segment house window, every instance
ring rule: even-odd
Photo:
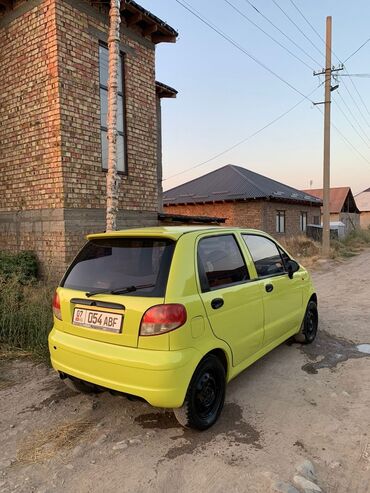
[[[103,170],[107,170],[108,166],[108,143],[107,136],[108,132],[107,123],[108,99],[108,62],[109,64],[108,48],[103,45],[99,45],[99,66],[100,88],[100,103],[101,125],[101,138],[102,160],[102,166]],[[118,64],[118,88],[117,111],[117,170],[120,172],[126,172],[125,131],[124,108],[123,57],[120,53]]]
[[[277,211],[276,216],[276,232],[281,233],[285,233],[285,211]]]
[[[313,217],[313,224],[315,225],[319,225],[321,224],[320,220],[320,216],[316,216],[318,215],[314,216]]]
[[[307,212],[303,212],[303,210],[300,214],[300,229],[302,232],[306,232],[307,228]]]

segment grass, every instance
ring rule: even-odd
[[[17,451],[17,462],[31,464],[49,459],[56,455],[61,449],[71,449],[75,444],[81,440],[81,437],[87,437],[92,430],[92,421],[80,419],[76,421],[63,423],[49,429],[37,431],[27,436],[21,443]]]
[[[51,305],[52,301],[53,287],[40,281],[26,282],[20,281],[19,277],[15,276],[0,278],[0,357],[5,359],[7,357],[14,357],[14,350],[16,350],[18,355],[31,354],[43,360],[48,360],[47,337],[52,325],[52,314]]]
[[[317,262],[321,257],[321,244],[305,236],[299,236],[287,238],[281,241],[282,244],[294,258],[308,268],[314,267]],[[330,258],[335,259],[343,259],[350,258],[356,255],[365,248],[370,246],[370,230],[362,230],[358,229],[353,231],[343,240],[338,241],[338,240],[331,241],[331,251]]]
[[[352,257],[356,255],[360,252],[366,247],[370,246],[370,230],[358,229],[351,232],[344,240],[331,242],[331,258],[338,258],[336,257],[348,258]]]
[[[308,268],[312,267],[320,258],[321,252],[321,245],[309,238],[303,235],[291,237],[281,240],[281,243],[287,250],[297,261],[303,265]]]

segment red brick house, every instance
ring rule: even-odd
[[[256,173],[239,166],[227,165],[196,179],[164,192],[164,211],[174,214],[186,214],[202,216],[215,216],[227,218],[225,224],[229,225],[261,229],[275,236],[289,236],[305,233],[307,224],[314,223],[320,220],[320,212],[321,200],[308,194]]]
[[[105,230],[105,209],[107,150],[106,129],[108,53],[107,49],[108,15],[109,0],[0,0],[0,249],[22,250],[29,249],[37,252],[43,265],[50,263],[55,271],[61,272],[80,246],[86,233]],[[119,160],[118,165],[121,176],[119,226],[157,224],[161,201],[161,155],[160,98],[176,97],[176,90],[155,81],[155,45],[162,42],[175,42],[178,34],[175,30],[133,1],[127,0],[121,2],[121,54],[120,63],[118,137]]]
[[[361,226],[360,225],[360,213],[350,187],[332,187],[330,190],[330,202],[329,206],[330,210],[330,222],[342,222],[345,226],[345,234]],[[304,193],[308,193],[322,200],[323,198],[323,189],[308,189],[303,191]]]

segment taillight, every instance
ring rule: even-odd
[[[163,304],[161,305],[156,305],[148,309],[143,316],[140,327],[140,336],[149,336],[162,334],[178,328],[186,323],[187,315],[185,307],[180,304]]]
[[[62,320],[60,302],[59,296],[56,290],[53,297],[52,307],[54,316],[58,319],[61,320]]]

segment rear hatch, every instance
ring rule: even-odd
[[[58,289],[62,321],[56,320],[56,329],[82,337],[119,345],[137,347],[141,319],[146,310],[154,305],[164,303],[165,291],[175,243],[173,240],[164,238],[138,237],[121,237],[102,237],[90,239],[68,269]]]

